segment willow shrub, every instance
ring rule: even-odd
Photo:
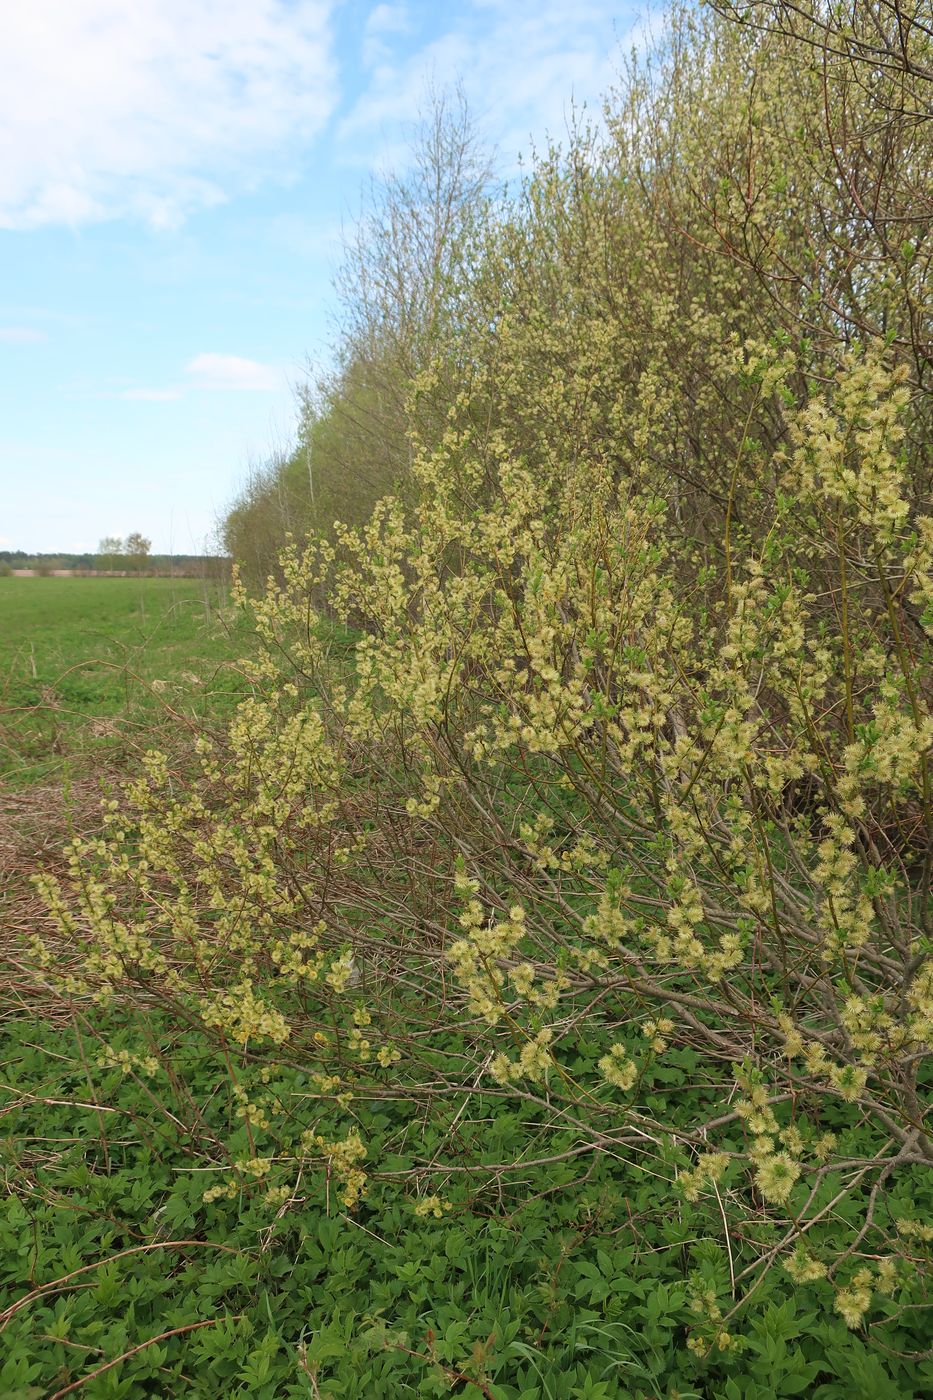
[[[729,502],[731,523],[753,529],[768,500],[758,500],[759,474],[748,464],[729,482],[745,436],[758,440],[764,460],[786,447],[783,416],[734,373],[735,348],[784,334],[795,354],[790,389],[802,401],[810,379],[855,340],[884,339],[895,362],[907,368],[912,395],[903,420],[910,463],[904,494],[921,510],[933,478],[931,391],[933,212],[929,0],[860,0],[851,6],[716,0],[716,8],[744,18],[737,24],[703,6],[669,6],[657,40],[607,99],[603,132],[577,126],[562,153],[547,151],[508,200],[485,201],[472,177],[464,181],[457,126],[429,163],[436,178],[415,180],[421,195],[390,189],[380,217],[365,223],[341,281],[336,374],[323,395],[306,398],[298,450],[229,516],[228,540],[249,584],[264,582],[287,530],[330,529],[335,517],[360,526],[383,493],[406,495],[412,481],[408,436],[440,449],[451,405],[465,392],[471,413],[538,471],[559,474],[576,451],[613,458],[616,470],[669,501],[668,529],[701,542],[716,555]],[[475,377],[507,335],[506,373],[490,385]]]
[[[202,735],[193,778],[154,751],[120,798],[109,801],[101,839],[75,842],[68,882],[41,881],[54,928],[35,947],[43,978],[78,1008],[113,1007],[139,1027],[139,1050],[118,1055],[218,1168],[206,1198],[253,1190],[284,1212],[310,1173],[325,1172],[348,1209],[363,1209],[374,1178],[417,1192],[421,1209],[440,1214],[458,1172],[502,1191],[532,1159],[619,1154],[669,1178],[671,1211],[690,1201],[734,1255],[731,1297],[698,1291],[692,1347],[701,1353],[734,1345],[733,1318],[772,1266],[822,1289],[851,1328],[915,1297],[933,1237],[923,1215],[933,1150],[928,1113],[933,1006],[930,942],[930,651],[933,520],[909,508],[901,436],[910,390],[877,346],[853,351],[795,399],[793,354],[784,346],[736,352],[735,372],[784,417],[786,449],[757,464],[764,528],[743,536],[726,512],[718,564],[686,553],[668,529],[666,501],[623,483],[604,458],[579,454],[552,486],[466,419],[416,463],[420,504],[384,501],[364,530],[285,553],[282,579],[248,609],[262,643],[244,663],[253,688],[224,735]],[[518,1110],[526,1145],[511,1162],[466,1161],[453,1138],[406,1179],[368,1154],[366,1104],[408,1099],[426,1121],[454,1096]],[[145,1030],[152,1012],[220,1046],[234,1125],[248,1127],[247,1155],[204,1140],[197,1095],[174,1074],[171,1046]],[[301,1066],[312,1075],[308,1098],[279,1103],[263,1087],[280,1065]],[[339,650],[310,602],[320,594],[352,630]],[[664,1093],[669,1059],[695,1066],[685,1087]],[[762,449],[746,440],[730,472],[733,482]]]

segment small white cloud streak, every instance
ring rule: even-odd
[[[138,386],[120,391],[115,397],[125,401],[161,403],[177,401],[199,391],[276,392],[285,388],[285,379],[281,371],[273,366],[240,356],[205,351],[191,359],[184,367],[185,382],[164,387]]]
[[[234,390],[254,392],[272,392],[282,387],[282,377],[274,367],[252,360],[232,355],[213,353],[202,353],[190,361],[184,369],[194,385],[200,388],[218,390]]]
[[[328,119],[336,100],[336,65],[331,49],[331,19],[335,0],[74,0],[35,0],[5,6],[0,61],[0,228],[28,228],[51,224],[77,225],[131,214],[155,227],[177,226],[191,210],[220,202],[231,193],[289,173]]]
[[[33,328],[16,326],[0,327],[0,342],[19,343],[23,344],[40,342],[47,339],[46,333]]]
[[[183,395],[183,388],[134,388],[123,391],[119,395],[120,399],[134,401],[163,402],[179,400]]]

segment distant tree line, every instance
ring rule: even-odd
[[[260,585],[273,570],[287,534],[301,535],[313,529],[331,533],[337,520],[355,526],[364,524],[378,499],[390,492],[405,491],[413,454],[411,396],[418,374],[429,364],[447,361],[459,327],[464,330],[478,310],[470,290],[492,230],[498,226],[501,201],[494,190],[492,161],[461,91],[431,93],[425,111],[412,134],[409,169],[369,186],[355,232],[346,242],[335,286],[339,307],[333,371],[310,376],[299,395],[299,419],[294,444],[254,470],[226,517],[222,541],[252,582]],[[425,429],[443,390],[439,384],[419,402]],[[452,362],[445,365],[444,385],[453,383],[459,368]]]
[[[151,548],[151,541],[138,532],[133,532],[124,541],[120,537],[106,536],[101,540],[98,549],[98,556],[103,567],[108,570],[120,569],[141,572],[146,568]]]
[[[102,540],[98,552],[70,553],[27,552],[22,550],[0,550],[0,575],[26,569],[41,574],[49,574],[61,571],[88,574],[136,572],[159,576],[212,577],[223,576],[230,562],[223,556],[149,553],[148,542],[141,536],[131,536],[126,542],[111,537]],[[134,538],[140,540],[148,549],[129,547]]]

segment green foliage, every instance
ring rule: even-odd
[[[736,1268],[744,1257],[742,1242],[684,1203],[673,1207],[665,1180],[618,1156],[597,1160],[580,1188],[568,1189],[581,1172],[574,1160],[528,1169],[519,1188],[489,1197],[463,1177],[448,1189],[449,1209],[440,1221],[412,1213],[422,1188],[377,1181],[364,1210],[352,1217],[337,1202],[322,1170],[308,1175],[286,1210],[270,1211],[249,1191],[207,1206],[202,1200],[210,1140],[227,1132],[231,1103],[217,1094],[218,1059],[188,1039],[174,1063],[190,1094],[205,1104],[193,1139],[184,1121],[154,1110],[151,1089],[183,1116],[186,1094],[165,1100],[165,1085],[97,1065],[98,1038],[89,1027],[42,1033],[7,1027],[2,1048],[6,1135],[1,1162],[8,1190],[0,1218],[0,1394],[47,1396],[79,1379],[88,1398],[179,1393],[203,1397],[377,1397],[493,1394],[497,1400],[644,1400],[657,1395],[705,1396],[920,1397],[933,1379],[931,1365],[901,1356],[925,1345],[922,1315],[908,1308],[873,1326],[886,1348],[882,1360],[825,1305],[825,1285],[798,1287],[773,1270],[759,1289],[739,1348],[700,1359],[685,1345],[701,1285],[729,1297],[729,1249]],[[408,1109],[388,1103],[360,1106],[384,1160],[411,1133]],[[490,1153],[509,1156],[521,1143],[513,1114],[491,1115],[483,1137]],[[410,1140],[416,1157],[427,1162],[444,1147],[445,1131],[436,1122]],[[280,1096],[307,1093],[308,1076],[292,1069],[274,1082]],[[110,1045],[135,1042],[127,1029],[97,1018]],[[161,1045],[177,1040],[172,1030],[152,1025]],[[139,1347],[95,1380],[92,1373]]]

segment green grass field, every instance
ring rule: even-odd
[[[83,762],[118,761],[145,731],[158,726],[168,713],[167,706],[199,714],[233,683],[223,666],[237,654],[236,637],[228,616],[225,590],[218,582],[183,579],[1,578],[0,583],[0,776],[16,785],[67,775]]]

